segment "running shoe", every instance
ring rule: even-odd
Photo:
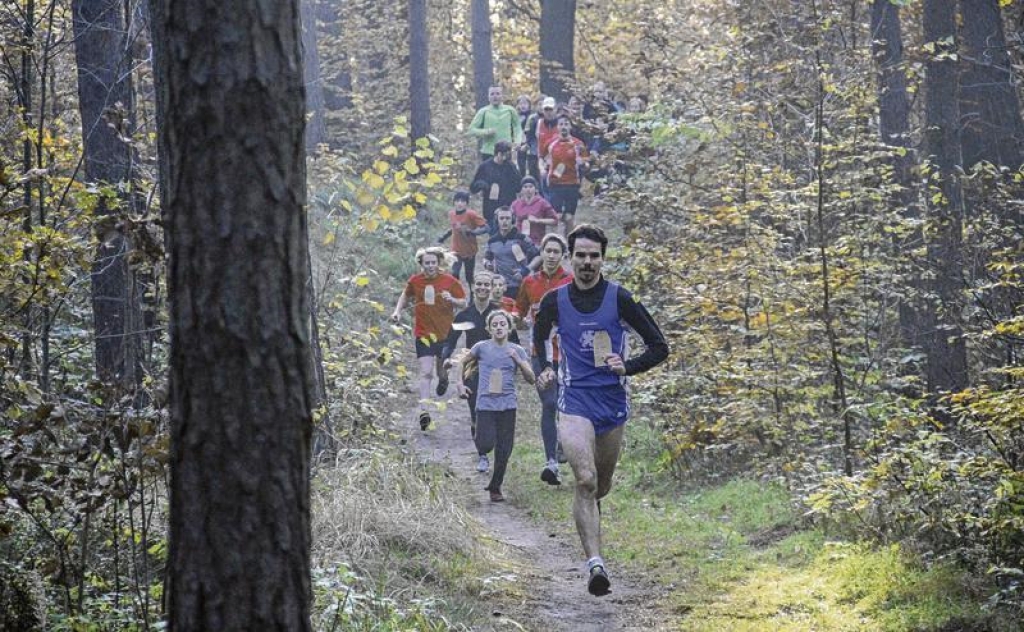
[[[548,464],[542,471],[540,476],[541,480],[549,485],[554,486],[561,485],[558,469],[556,464]]]
[[[443,372],[439,375],[436,390],[436,395],[440,397],[445,395],[448,389],[449,385],[449,380],[447,372]]]
[[[593,595],[599,597],[604,596],[610,593],[610,579],[604,567],[600,565],[594,565],[590,570],[588,585],[588,592]]]
[[[490,502],[504,502],[505,498],[500,491],[496,490],[492,490],[489,492]]]
[[[419,418],[419,424],[422,431],[426,431],[430,425],[431,421],[430,414],[424,411],[420,413]]]
[[[485,454],[481,454],[479,458],[477,466],[477,471],[481,473],[486,473],[489,469],[489,457]]]

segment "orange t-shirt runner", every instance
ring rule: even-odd
[[[428,279],[423,273],[413,275],[408,281],[405,290],[406,298],[414,301],[414,336],[427,344],[431,344],[444,341],[450,332],[454,316],[453,306],[442,297],[442,293],[448,291],[454,298],[465,299],[465,292],[460,282],[450,274],[442,273]]]
[[[486,220],[474,210],[468,209],[460,215],[454,209],[449,211],[449,221],[452,232],[452,251],[459,257],[464,259],[474,257],[478,251],[477,235],[464,235],[461,228],[465,227],[469,230],[480,228],[487,224]]]

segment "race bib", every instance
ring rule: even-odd
[[[493,183],[490,188],[489,199],[492,200],[499,200],[500,188],[498,183]]]
[[[529,219],[524,219],[522,222],[521,232],[529,237],[531,229],[531,224]]]
[[[560,163],[555,167],[554,174],[557,177],[562,177],[565,171],[566,167],[564,163]]]
[[[488,384],[488,392],[493,395],[500,395],[503,391],[503,375],[500,368],[495,368],[490,372]]]
[[[512,253],[516,261],[521,263],[525,259],[525,255],[522,249],[520,244],[516,243],[512,245]]]
[[[594,331],[593,344],[594,367],[606,366],[605,358],[612,353],[611,341],[608,332],[602,330]]]
[[[436,300],[436,294],[435,289],[433,285],[426,285],[424,289],[424,303],[427,305],[434,305]]]

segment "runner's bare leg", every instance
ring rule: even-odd
[[[625,423],[596,437],[595,442],[595,461],[598,480],[596,498],[599,501],[609,493],[613,484],[612,480],[620,453]]]
[[[565,455],[574,473],[576,481],[573,509],[573,514],[584,551],[588,559],[600,555],[601,542],[600,517],[597,508],[598,474],[595,458],[595,435],[592,423],[584,417],[559,413],[558,422],[558,436]]]

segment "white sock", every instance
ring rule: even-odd
[[[587,569],[588,573],[593,570],[594,567],[597,566],[604,568],[604,562],[601,556],[596,556],[587,560]]]

